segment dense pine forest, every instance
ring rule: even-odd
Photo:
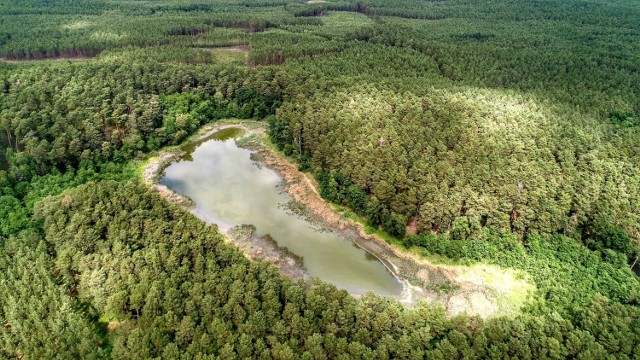
[[[0,358],[229,359],[448,359],[515,358],[640,359],[640,280],[632,269],[640,254],[640,2],[629,0],[466,1],[378,0],[172,0],[142,1],[0,0]],[[350,213],[399,248],[429,259],[455,264],[487,263],[524,272],[536,289],[518,313],[485,318],[463,315],[447,317],[443,308],[422,303],[407,308],[394,299],[369,294],[359,299],[316,279],[294,283],[265,261],[251,261],[226,243],[219,231],[145,187],[140,178],[140,164],[157,150],[182,143],[203,126],[228,117],[263,121],[271,144],[316,180],[322,197]]]

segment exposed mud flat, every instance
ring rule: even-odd
[[[260,236],[255,235],[256,228],[252,225],[239,225],[230,229],[226,234],[231,244],[239,249],[248,257],[254,260],[259,259],[269,261],[277,267],[279,271],[289,277],[295,282],[303,278],[308,275],[304,268],[303,259],[290,251],[286,247],[282,247],[268,235]]]

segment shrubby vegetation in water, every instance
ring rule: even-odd
[[[98,57],[87,61],[0,62],[0,322],[0,355],[7,358],[180,358],[486,358],[635,358],[640,356],[640,284],[628,266],[638,259],[640,71],[636,48],[638,3],[630,1],[499,2],[346,0],[312,4],[296,0],[224,1],[88,1],[81,3],[31,0],[0,3],[0,57],[7,61]],[[166,145],[178,144],[203,125],[225,117],[264,118],[272,142],[318,178],[323,197],[347,206],[371,224],[396,236],[400,245],[426,256],[438,255],[462,262],[485,262],[526,271],[538,290],[520,315],[484,320],[466,317],[446,318],[442,310],[424,306],[408,310],[394,301],[370,296],[357,300],[331,286],[317,282],[293,284],[265,263],[252,263],[225,245],[217,231],[149,192],[135,180],[137,160]]]

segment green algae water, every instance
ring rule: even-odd
[[[370,291],[383,296],[398,295],[402,292],[402,285],[378,259],[336,233],[318,230],[314,225],[290,211],[286,205],[291,200],[288,195],[279,190],[281,179],[275,172],[250,160],[251,151],[237,146],[234,139],[242,134],[242,129],[228,128],[215,133],[212,137],[185,147],[186,153],[183,158],[167,167],[160,182],[195,201],[197,214],[205,221],[217,224],[223,231],[236,225],[251,224],[255,226],[258,236],[269,234],[282,247],[287,247],[290,251],[303,258],[304,266],[311,277],[315,276],[353,294],[363,294]]]

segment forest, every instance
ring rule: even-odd
[[[640,357],[640,280],[633,269],[640,255],[640,3],[629,0],[507,1],[329,0],[325,2],[296,0],[180,0],[140,1],[0,0],[0,358],[227,359],[505,359],[634,359]],[[398,248],[430,260],[453,264],[485,263],[524,272],[536,289],[518,313],[486,318],[464,315],[448,317],[442,307],[421,303],[413,307],[371,294],[358,298],[317,279],[293,282],[266,261],[252,261],[227,244],[220,232],[147,188],[140,179],[140,164],[161,149],[182,143],[206,124],[229,118],[261,120],[273,147],[316,180],[323,199],[344,209]]]

